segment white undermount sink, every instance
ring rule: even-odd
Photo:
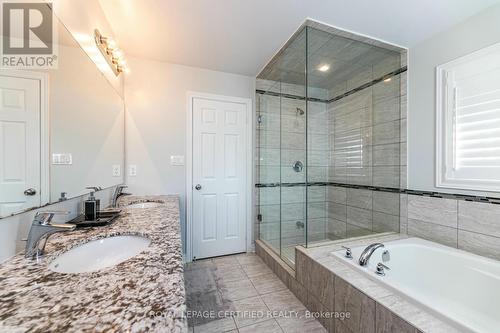
[[[163,203],[155,202],[143,202],[139,203],[131,204],[125,207],[130,208],[137,208],[141,209],[150,208],[156,208],[161,206],[162,204]]]
[[[140,253],[150,245],[151,240],[145,237],[130,235],[116,236],[95,240],[76,247],[64,253],[59,256],[49,264],[49,269],[55,272],[64,273],[80,273],[97,271],[104,268],[113,266],[125,261],[135,256]]]

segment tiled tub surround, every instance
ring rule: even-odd
[[[334,333],[382,332],[405,333],[435,332],[444,333],[460,332],[456,328],[450,325],[428,311],[369,278],[346,263],[331,253],[342,250],[341,245],[345,245],[350,247],[365,246],[374,242],[386,242],[406,238],[406,235],[395,234],[384,236],[354,240],[310,248],[296,247],[296,272],[290,269],[264,244],[260,241],[256,241],[256,249],[257,253],[299,299],[305,304],[309,311],[322,313],[339,312],[350,312],[350,318],[341,319],[329,318],[322,318],[318,319],[329,332]]]
[[[500,318],[498,318],[498,309],[500,305],[500,262],[418,238],[413,237],[384,243],[384,249],[374,252],[367,266],[361,267],[357,261],[364,249],[364,246],[352,248],[352,259],[345,258],[345,249],[334,253],[335,255],[375,281],[417,302],[433,313],[465,332],[496,332],[500,326]],[[384,271],[385,277],[375,274],[377,263],[384,263],[391,268]],[[390,259],[382,257],[385,250],[390,252]]]
[[[496,203],[467,201],[462,199],[450,198],[441,198],[408,194],[401,194],[402,201],[407,202],[407,210],[402,212],[401,224],[403,229],[407,222],[407,235],[418,237],[494,259],[500,260],[500,204]]]
[[[109,226],[76,230],[72,232],[56,234],[50,237],[46,249],[47,256],[40,262],[25,259],[23,253],[0,265],[0,331],[74,332],[145,332],[187,332],[187,328],[180,227],[179,216],[179,200],[177,196],[162,196],[140,197],[126,196],[119,202],[123,209],[120,216]],[[140,254],[118,265],[92,273],[72,274],[62,274],[53,272],[48,269],[48,263],[64,252],[78,245],[89,241],[111,236],[132,234],[145,236],[151,239],[151,245]],[[138,209],[127,209],[125,204],[151,200],[165,203],[158,208]]]

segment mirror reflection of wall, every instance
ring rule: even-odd
[[[65,191],[67,199],[89,192],[85,187],[94,186],[105,188],[123,183],[124,145],[124,103],[120,95],[110,84],[82,49],[62,23],[58,22],[58,68],[49,70],[25,71],[0,70],[0,160],[0,218],[49,203],[57,202]]]

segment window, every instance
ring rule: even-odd
[[[500,44],[496,44],[445,64],[437,67],[437,160],[436,185],[440,187],[490,191],[500,191]]]

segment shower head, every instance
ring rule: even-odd
[[[296,110],[296,115],[304,115],[304,113],[305,113],[303,109],[297,107]]]

